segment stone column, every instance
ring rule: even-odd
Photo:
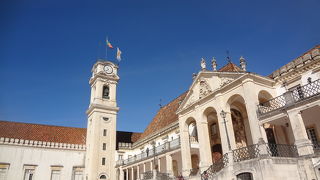
[[[172,155],[170,154],[166,154],[166,159],[165,157],[166,161],[166,173],[168,173],[171,177],[173,175],[172,166]]]
[[[228,144],[227,139],[227,137],[225,129],[225,124],[222,122],[224,121],[222,117],[220,115],[221,109],[217,109],[217,115],[219,130],[219,135],[221,140],[222,152],[224,154],[229,152]]]
[[[152,159],[150,162],[150,170],[151,172],[154,168],[154,163]]]
[[[161,158],[158,158],[158,171],[161,172]]]
[[[129,169],[127,167],[126,172],[126,180],[129,180]]]
[[[260,130],[262,137],[263,141],[267,143],[268,142],[266,132],[264,126],[263,128],[263,123],[262,125],[258,125],[260,126]]]
[[[309,140],[307,134],[303,119],[300,111],[295,111],[289,112],[288,110],[288,114],[291,126],[295,141],[295,145],[297,146],[298,152],[300,156],[313,154],[314,153],[313,146],[312,142]]]
[[[206,119],[202,114],[202,112],[199,112],[196,118],[197,118],[196,120],[198,136],[199,144],[200,159],[200,163],[199,165],[202,171],[208,168],[212,163],[212,156],[210,144],[210,138],[208,128],[208,124]]]
[[[182,166],[183,177],[184,176],[188,176],[189,174],[189,172],[192,167],[191,158],[190,145],[189,138],[189,134],[187,126],[185,124],[185,120],[179,120],[180,135],[181,147]]]
[[[101,99],[102,97],[103,90],[103,86],[102,82],[98,81],[96,83],[96,97]]]
[[[147,172],[146,171],[146,165],[147,164],[143,163],[143,173]]]
[[[251,135],[253,143],[254,144],[258,144],[260,138],[262,138],[261,131],[260,133],[259,120],[257,114],[258,97],[257,93],[255,91],[255,85],[252,79],[248,80],[243,81],[244,99],[250,127]]]
[[[140,168],[138,164],[137,166],[137,180],[141,179],[140,178]]]
[[[134,167],[132,167],[131,170],[131,180],[135,180],[134,175]]]
[[[124,180],[124,175],[122,167],[120,167],[120,171],[119,178],[120,180]]]

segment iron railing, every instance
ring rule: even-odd
[[[295,145],[277,144],[273,144],[269,143],[268,145],[267,143],[267,150],[269,155],[273,157],[296,157],[300,156],[298,154],[297,147]]]
[[[201,175],[201,180],[205,180],[212,179],[214,175],[228,165],[229,161],[228,155],[227,153],[223,155],[220,159],[215,162],[213,162],[213,163],[207,170],[203,171],[203,173]]]
[[[143,173],[142,174],[142,180],[146,180],[153,179],[153,172],[151,171],[147,171]]]
[[[282,95],[279,96],[262,103],[261,102],[258,106],[258,111],[259,115],[263,115],[280,109],[285,108],[306,99],[311,98],[317,95],[320,95],[320,79],[315,81],[314,81],[307,84],[303,86],[299,86],[292,90],[288,91]]]
[[[138,154],[135,155],[127,159],[122,160],[118,160],[116,164],[117,166],[133,164],[133,163],[137,162],[150,158],[154,157],[156,155],[162,154],[162,153],[174,150],[179,148],[180,146],[180,138],[177,138],[171,141],[155,147],[155,152],[154,149],[150,149],[146,152],[145,152]]]
[[[300,156],[298,154],[297,148],[295,145],[275,144],[271,144],[265,143],[263,144],[256,144],[245,147],[240,148],[232,151],[233,159],[234,162],[239,162],[252,159],[263,157],[296,157]],[[220,171],[229,164],[229,158],[228,154],[224,154],[218,161],[214,162],[213,163],[209,168],[201,173],[201,180],[206,180],[213,179],[216,173]],[[266,149],[265,153],[262,153],[261,147],[266,148]]]
[[[320,142],[312,142],[314,150],[319,152],[320,150]]]
[[[265,113],[273,111],[281,108],[285,106],[286,105],[286,101],[284,96],[282,95],[277,97],[276,97],[265,102],[259,104],[258,106],[258,110],[260,114],[265,114]]]
[[[320,93],[320,78],[319,80],[309,83],[303,86],[299,86],[294,90],[292,92],[293,97],[296,102],[297,102],[304,99],[311,97]]]
[[[256,158],[260,156],[260,152],[259,145],[257,144],[253,144],[255,145],[252,145],[233,150],[233,158],[234,162],[238,162],[242,161]]]

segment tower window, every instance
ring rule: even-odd
[[[106,150],[106,143],[103,143],[103,150]]]
[[[106,136],[107,132],[107,130],[105,128],[103,131],[103,136]]]
[[[102,159],[102,165],[105,165],[105,160],[107,159],[103,158]]]
[[[103,86],[103,91],[102,98],[107,99],[109,99],[109,86]]]

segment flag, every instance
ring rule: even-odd
[[[107,40],[109,39],[106,39],[106,43],[109,48],[113,49],[113,47],[109,41]]]
[[[121,55],[122,53],[118,47],[117,48],[117,54],[116,59],[119,61],[121,61]]]

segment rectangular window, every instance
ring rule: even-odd
[[[84,172],[83,174],[84,170],[84,167],[80,166],[77,166],[73,167],[73,173],[72,180],[84,180],[84,174],[83,176]]]
[[[6,178],[7,168],[0,168],[0,180],[5,180]]]
[[[83,172],[81,171],[75,171],[74,174],[74,180],[83,180]]]
[[[107,134],[107,130],[105,128],[103,131],[103,136],[106,136]]]
[[[60,180],[60,176],[61,172],[58,170],[52,170],[51,176],[51,180]]]
[[[34,169],[25,169],[24,178],[24,180],[34,180]]]
[[[318,142],[315,128],[307,128],[307,134],[309,139],[311,140],[314,145],[318,145]]]
[[[102,159],[102,165],[105,165],[105,160],[107,159],[103,158]]]
[[[103,143],[103,150],[106,150],[106,143]]]

